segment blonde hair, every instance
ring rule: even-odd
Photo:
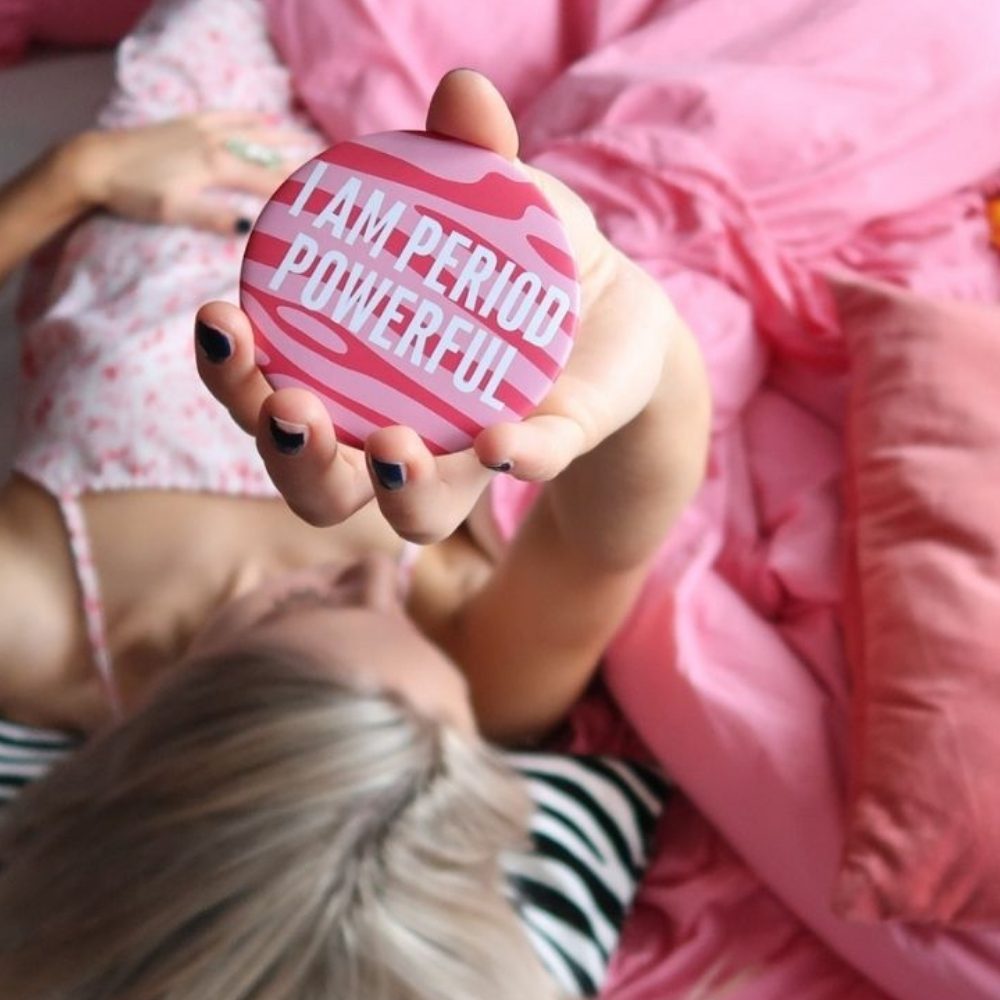
[[[132,720],[90,743],[12,805],[0,832],[0,978],[5,994],[25,1000],[433,1000],[455,997],[495,1000],[556,997],[552,980],[538,962],[503,892],[498,855],[524,838],[528,805],[521,783],[492,751],[388,697],[339,687],[307,663],[267,650],[194,663]]]

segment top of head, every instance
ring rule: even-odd
[[[340,441],[357,446],[379,427],[402,423],[415,429],[435,455],[464,449],[486,425],[522,418],[541,401],[569,356],[579,310],[579,286],[566,235],[551,205],[517,165],[488,150],[425,133],[388,131],[335,145],[299,168],[275,193],[258,218],[246,249],[241,278],[241,303],[254,328],[261,369],[274,387],[301,386],[316,392],[327,407]]]

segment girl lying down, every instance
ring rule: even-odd
[[[194,352],[203,382],[257,444],[267,475],[217,421],[218,408],[193,378],[166,377],[147,325],[74,333],[72,316],[38,325],[26,343],[26,369],[32,381],[12,478],[0,497],[0,778],[9,790],[60,757],[58,766],[7,804],[0,831],[0,983],[19,1000],[193,998],[538,998],[596,991],[663,791],[657,776],[625,760],[571,760],[540,750],[595,675],[604,648],[626,615],[657,547],[702,478],[710,413],[706,381],[695,343],[655,283],[605,241],[581,201],[552,178],[532,171],[567,225],[583,286],[582,323],[568,368],[536,412],[521,423],[485,429],[469,451],[435,460],[412,430],[391,426],[369,436],[363,451],[340,446],[321,402],[304,390],[270,390],[256,367],[248,319],[235,306],[213,301],[198,312]],[[187,203],[212,180],[267,193],[281,178],[272,167],[240,160],[241,143],[279,141],[251,117],[219,116],[177,127],[162,149],[163,128],[93,138],[37,166],[0,196],[0,240],[6,269],[44,235],[95,203],[144,218],[161,214],[226,229],[245,225]],[[481,76],[459,70],[444,77],[428,109],[428,128],[515,157],[517,134],[503,100]],[[546,484],[514,538],[498,545],[485,502],[492,479],[503,473]],[[175,170],[153,175],[166,157],[177,157]],[[144,183],[142,198],[122,193]]]

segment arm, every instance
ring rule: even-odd
[[[242,229],[239,211],[210,193],[211,188],[228,188],[266,197],[278,186],[288,168],[277,155],[270,165],[251,162],[231,151],[233,140],[269,151],[294,145],[300,148],[316,144],[314,138],[303,133],[275,128],[261,115],[232,112],[212,112],[133,130],[84,132],[45,154],[0,189],[0,282],[47,238],[93,209],[103,209],[140,221],[191,225],[229,235]]]
[[[232,305],[211,302],[199,311],[199,324],[224,332],[233,349],[221,363],[198,351],[199,370],[206,385],[256,441],[272,478],[293,510],[313,524],[340,523],[374,496],[388,522],[403,537],[425,543],[447,536],[464,518],[502,464],[520,479],[550,483],[490,580],[460,608],[429,627],[434,639],[460,663],[470,680],[477,715],[487,735],[512,742],[539,736],[559,720],[594,672],[603,649],[626,615],[663,536],[702,478],[710,415],[707,382],[695,343],[657,283],[607,242],[581,199],[550,175],[532,171],[566,226],[582,282],[581,324],[566,368],[539,407],[519,423],[493,425],[479,433],[471,450],[435,459],[415,432],[406,427],[385,427],[369,435],[363,451],[341,445],[319,398],[300,388],[270,389],[256,365],[252,331],[246,314]],[[517,134],[503,101],[481,76],[463,70],[445,77],[432,102],[427,124],[434,131],[515,155]],[[270,430],[272,421],[301,426],[303,442],[292,454],[282,451]],[[403,487],[389,488],[370,473],[372,460],[400,465]]]
[[[0,284],[4,281],[11,271],[52,235],[82,214],[88,207],[76,181],[72,167],[73,156],[68,145],[50,152],[23,171],[0,190]]]
[[[610,403],[598,407],[599,392],[579,374],[571,397],[586,397],[585,409],[611,410],[613,401],[640,408],[604,437],[599,430],[563,425],[574,405],[569,398],[549,405],[544,430],[566,438],[594,433],[599,440],[550,481],[484,586],[442,618],[421,617],[432,638],[461,666],[468,680],[477,719],[485,735],[504,743],[519,743],[541,737],[563,717],[595,672],[604,649],[628,613],[663,537],[702,482],[708,443],[711,398],[697,343],[653,280],[602,241],[595,244],[597,263],[589,270],[588,299],[580,348],[598,357],[594,368],[608,371],[599,346],[610,337],[619,356],[633,353],[644,373],[639,376],[629,362]],[[328,514],[322,506],[324,495],[338,495],[353,460],[364,470],[364,454],[336,446],[323,405],[301,390],[270,391],[253,364],[253,339],[245,316],[233,307],[215,303],[202,309],[202,319],[226,331],[234,345],[233,355],[221,365],[202,361],[203,377],[232,410],[258,422],[258,444],[286,498],[300,510]],[[393,495],[390,521],[417,535],[451,488],[429,455],[416,451],[385,456],[406,461],[408,485]],[[293,458],[278,453],[266,430],[267,414],[280,405],[281,418],[308,423],[311,432],[303,450]],[[552,456],[546,440],[524,443],[518,427],[497,446],[501,454],[514,454],[516,470],[539,471]],[[401,438],[404,449],[410,445],[399,427],[378,434]],[[493,476],[478,466],[474,475]],[[648,371],[653,387],[642,383]]]
[[[700,485],[704,472],[710,417],[709,389],[698,350],[691,333],[678,323],[671,332],[672,348],[655,395],[637,416],[587,454],[580,457],[547,486],[488,583],[440,627],[434,638],[463,668],[468,678],[478,721],[486,735],[503,743],[519,742],[539,737],[556,725],[592,678],[602,653],[629,610],[645,578],[651,559],[669,528]]]

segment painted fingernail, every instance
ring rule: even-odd
[[[202,351],[210,362],[218,364],[228,359],[233,354],[233,344],[230,338],[221,331],[197,319],[196,324],[196,339]]]
[[[511,471],[513,467],[513,463],[509,460],[504,460],[498,463],[486,465],[486,468],[503,473],[507,473]]]
[[[239,235],[246,235],[252,230],[252,220],[246,217],[241,217],[236,220],[234,227],[235,233]]]
[[[406,473],[405,466],[399,463],[386,462],[371,458],[371,464],[377,478],[383,487],[388,490],[393,491],[401,489],[406,484]]]
[[[271,416],[269,424],[271,436],[278,450],[286,455],[294,455],[299,453],[304,447],[308,438],[308,426],[281,420]]]

